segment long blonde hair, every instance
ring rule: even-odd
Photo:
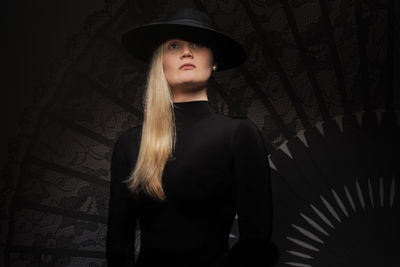
[[[148,74],[144,100],[144,116],[141,140],[138,157],[135,167],[130,176],[126,181],[130,190],[136,193],[143,192],[149,196],[159,200],[165,200],[165,194],[162,185],[162,175],[167,161],[172,155],[175,146],[176,134],[174,118],[174,107],[171,89],[165,77],[164,73],[162,60],[163,56],[163,47],[161,44],[153,54]]]

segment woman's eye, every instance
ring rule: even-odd
[[[203,45],[199,43],[192,43],[192,47],[196,48],[200,48],[204,46]]]
[[[177,43],[172,43],[168,45],[168,49],[171,50],[177,49],[179,47]]]

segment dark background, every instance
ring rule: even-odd
[[[65,55],[67,41],[80,32],[84,26],[86,17],[90,14],[104,7],[104,0],[73,1],[61,0],[54,1],[48,0],[33,1],[21,0],[0,0],[0,23],[2,31],[0,47],[1,63],[1,112],[0,119],[2,127],[0,142],[0,168],[2,172],[1,200],[1,247],[0,266],[4,265],[4,248],[8,231],[8,205],[13,192],[14,184],[6,186],[3,180],[4,177],[9,175],[16,179],[18,171],[20,159],[14,155],[18,149],[19,137],[23,129],[21,120],[26,109],[35,101],[35,91],[45,83],[57,61]]]
[[[249,60],[243,67],[216,75],[210,82],[209,91],[210,103],[216,111],[230,115],[246,115],[260,128],[270,155],[275,211],[273,241],[279,252],[279,266],[306,264],[313,266],[398,266],[399,212],[399,110],[400,101],[399,68],[399,3],[392,0],[354,0],[178,1],[93,1],[19,1],[1,0],[0,5],[2,31],[1,42],[2,81],[0,158],[1,176],[0,193],[1,213],[0,266],[105,266],[104,240],[107,218],[109,163],[114,140],[122,131],[139,123],[141,116],[141,97],[146,67],[128,56],[120,45],[119,38],[129,27],[156,20],[176,7],[185,6],[195,7],[209,13],[220,28],[244,44],[249,53]],[[238,233],[234,226],[231,242],[235,242]]]
[[[34,88],[44,83],[56,60],[62,57],[65,52],[67,40],[82,30],[86,17],[95,11],[104,7],[104,1],[100,0],[76,1],[67,1],[59,0],[55,1],[45,0],[38,1],[14,0],[1,0],[0,5],[2,32],[1,41],[2,75],[2,89],[1,105],[2,109],[1,116],[2,125],[8,125],[2,130],[0,163],[4,164],[8,159],[7,146],[18,133],[20,116],[24,108],[29,105],[32,98]]]

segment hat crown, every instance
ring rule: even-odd
[[[216,27],[211,18],[206,14],[197,10],[189,8],[179,8],[172,12],[168,15],[165,18],[162,22],[168,23],[189,24],[196,24],[202,27],[205,27],[210,28],[216,30]]]
[[[177,38],[201,43],[210,48],[213,52],[216,62],[218,62],[218,71],[229,69],[244,63],[247,57],[247,54],[243,46],[231,37],[219,31],[210,16],[200,11],[190,8],[179,8],[170,13],[162,20],[158,22],[149,24],[134,28],[125,33],[122,38],[122,43],[129,52],[138,59],[149,62],[150,59],[157,47],[167,40]]]

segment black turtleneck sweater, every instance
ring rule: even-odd
[[[271,224],[272,209],[268,160],[261,135],[255,125],[247,119],[235,119],[214,113],[209,106],[207,101],[175,103],[175,116],[177,132],[177,139],[173,158],[166,164],[162,179],[163,188],[166,196],[166,201],[160,202],[141,195],[137,196],[130,193],[123,181],[128,177],[136,162],[140,143],[141,127],[132,128],[123,133],[117,140],[112,156],[108,227],[106,246],[108,263],[108,267],[121,266],[249,266],[260,261],[267,262]],[[235,214],[238,214],[239,240],[229,251],[228,240]],[[141,234],[140,252],[136,262],[134,257],[135,231],[138,222],[140,226]]]

